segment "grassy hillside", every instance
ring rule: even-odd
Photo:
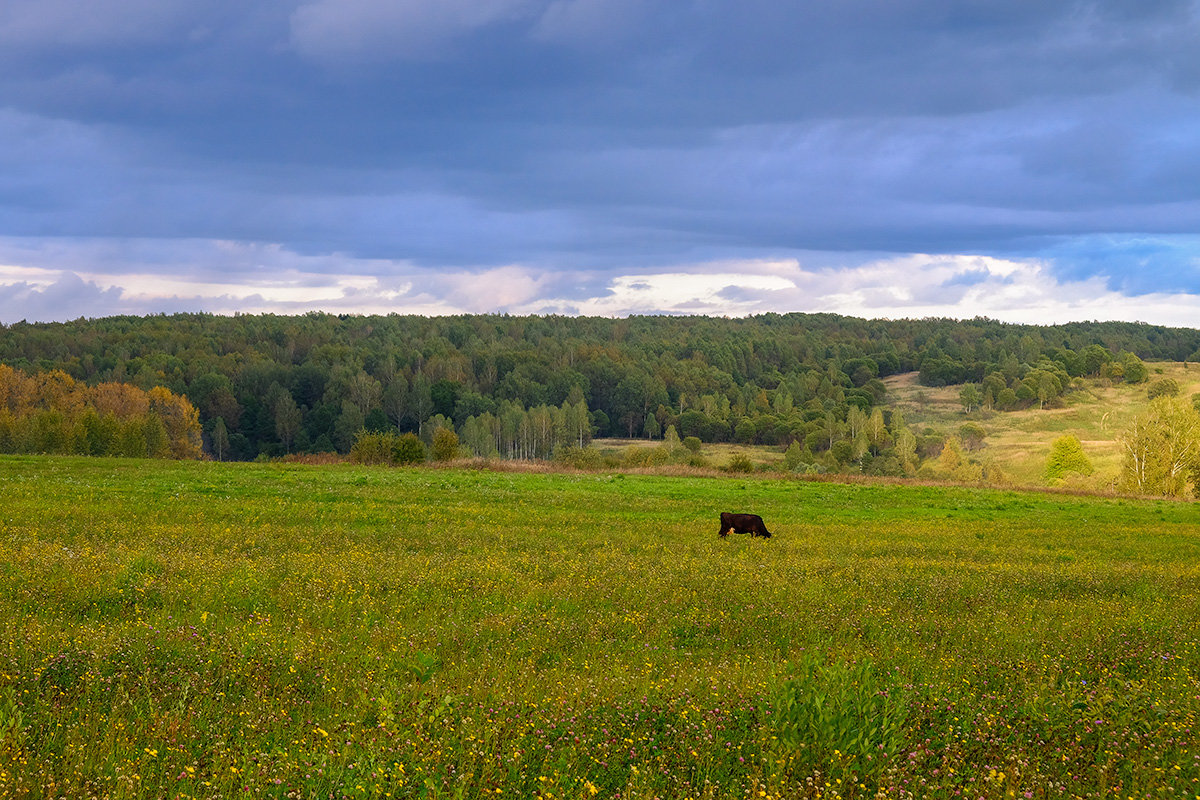
[[[1200,792],[1200,527],[1192,504],[1039,495],[955,488],[839,485],[775,479],[559,474],[4,457],[0,467],[0,797],[201,797],[988,797],[1192,796]],[[776,534],[771,540],[716,536],[720,510],[758,511]]]
[[[915,371],[885,378],[887,393],[883,408],[903,412],[906,425],[919,434],[928,431],[952,435],[966,422],[980,423],[987,433],[983,448],[970,454],[973,459],[994,461],[1016,485],[1030,487],[1044,486],[1044,467],[1053,441],[1065,433],[1077,436],[1097,472],[1085,480],[1073,477],[1071,487],[1105,492],[1114,488],[1122,462],[1119,438],[1136,415],[1144,411],[1149,402],[1146,388],[1157,379],[1170,378],[1177,382],[1184,398],[1200,393],[1200,366],[1183,362],[1158,362],[1150,364],[1150,382],[1138,385],[1114,384],[1097,380],[1082,380],[1082,388],[1070,391],[1052,407],[1005,412],[981,410],[965,412],[959,399],[960,385],[935,388],[919,385]],[[701,449],[705,462],[715,468],[725,468],[735,456],[746,456],[757,468],[783,471],[783,447],[706,442]],[[658,447],[658,440],[605,438],[593,441],[593,449],[614,462],[639,449]]]
[[[1109,386],[1097,381],[1087,382],[1085,390],[1069,392],[1063,399],[1063,407],[1005,412],[979,411],[967,414],[959,400],[960,386],[934,388],[919,386],[914,372],[885,379],[888,390],[887,406],[903,411],[907,424],[916,430],[928,427],[952,433],[964,422],[977,421],[988,431],[984,450],[975,455],[992,458],[1021,485],[1040,485],[1052,441],[1064,433],[1076,434],[1097,471],[1086,486],[1099,489],[1113,485],[1120,470],[1121,456],[1118,437],[1148,404],[1147,384]],[[1183,396],[1188,397],[1200,391],[1200,366],[1183,362],[1148,363],[1152,381],[1170,377],[1178,382]]]

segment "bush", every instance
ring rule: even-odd
[[[354,463],[370,465],[386,465],[423,463],[426,459],[426,451],[424,445],[414,433],[397,434],[393,431],[383,432],[375,432],[364,429],[359,431],[350,450],[350,460]]]
[[[1012,481],[1011,477],[999,466],[993,460],[987,459],[982,466],[982,479],[991,486],[1007,486],[1011,485]]]
[[[408,464],[423,463],[427,456],[424,444],[416,434],[410,432],[401,435],[397,438],[393,446],[393,459],[395,464]]]
[[[682,443],[685,448],[693,453],[699,453],[701,450],[702,443],[699,437],[693,436],[688,436],[683,439]]]
[[[1173,397],[1179,395],[1181,391],[1179,384],[1173,379],[1169,378],[1163,378],[1150,384],[1147,389],[1148,398],[1152,400],[1161,397]]]
[[[381,433],[362,429],[356,435],[350,450],[349,456],[352,463],[371,465],[392,464],[394,460],[393,453],[395,434],[390,432]]]
[[[456,433],[450,428],[440,427],[434,431],[432,443],[431,455],[432,461],[450,461],[459,457],[459,439]]]
[[[739,453],[732,456],[726,466],[726,471],[737,473],[748,473],[754,471],[754,466],[749,457],[744,454]]]
[[[580,469],[598,469],[604,466],[604,462],[600,453],[591,447],[580,447],[575,444],[558,448],[555,452],[553,460],[559,464]]]
[[[670,462],[671,458],[670,450],[661,445],[653,447],[645,447],[637,445],[630,445],[624,449],[621,455],[620,462],[623,466],[632,467],[650,467],[659,466]]]

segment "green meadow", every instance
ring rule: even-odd
[[[1200,797],[1200,517],[1194,504],[912,485],[855,485],[790,479],[148,461],[2,456],[0,467],[0,797],[140,797],[945,798]],[[716,534],[720,510],[759,512],[775,535],[771,540]]]

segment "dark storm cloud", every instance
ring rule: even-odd
[[[612,271],[724,259],[781,256],[808,250],[1044,255],[1064,279],[1100,275],[1122,291],[1198,290],[1195,240],[1178,238],[1200,228],[1200,12],[1194,0],[1047,3],[1042,0],[847,0],[838,3],[710,0],[282,0],[248,4],[226,0],[9,0],[0,9],[0,232],[9,237],[67,237],[276,243],[304,257],[343,256],[413,264],[433,270],[523,264],[564,271],[566,281],[543,281],[561,299],[601,295]]]

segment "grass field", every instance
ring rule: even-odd
[[[1200,793],[1200,520],[1194,504],[912,486],[848,485],[775,479],[652,476],[2,457],[0,472],[0,797],[775,797],[1198,797]],[[771,540],[716,536],[719,510],[758,511],[776,534]]]
[[[706,464],[715,470],[726,469],[734,456],[743,456],[751,462],[756,470],[786,471],[784,460],[785,447],[722,442],[722,443],[703,443],[700,453]],[[603,457],[610,458],[619,463],[625,454],[661,447],[662,440],[615,438],[594,439],[589,446]]]

